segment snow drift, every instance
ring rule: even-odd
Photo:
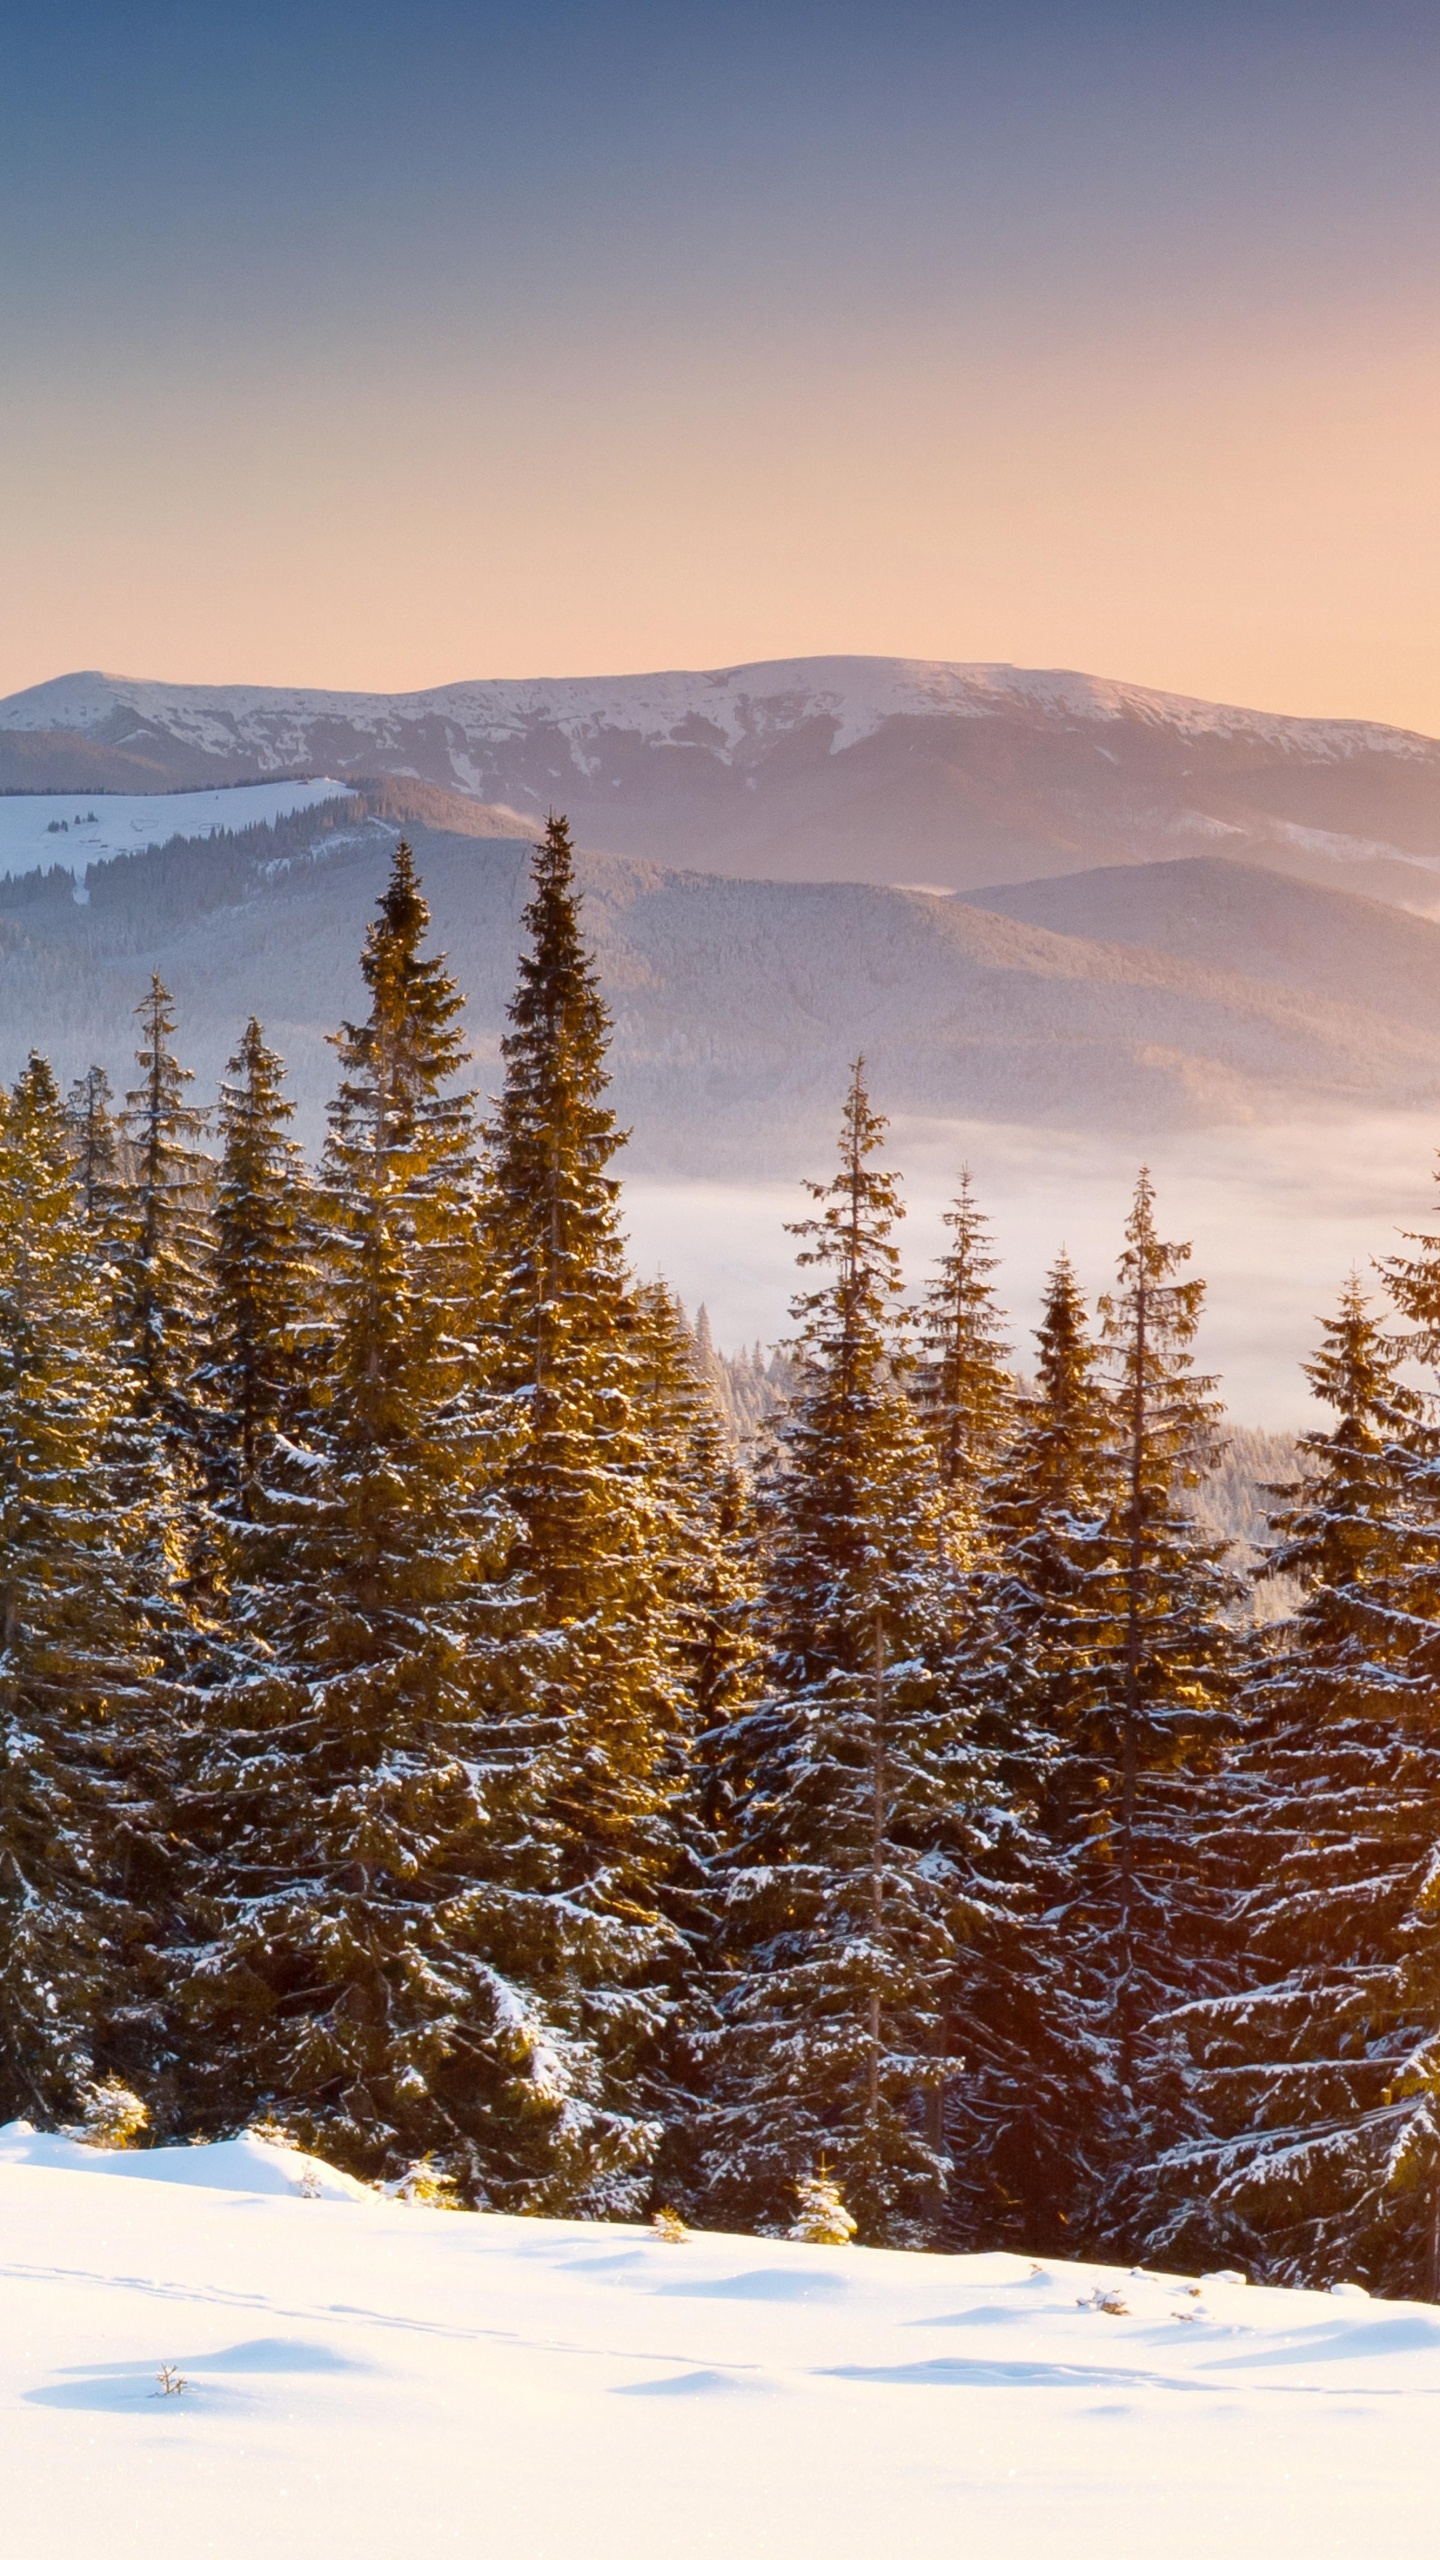
[[[1027,2560],[1053,2547],[1071,2559],[1312,2560],[1388,2547],[1429,2547],[1440,2336],[1436,2308],[1253,2289],[1226,2275],[1194,2280],[1001,2256],[946,2258],[697,2235],[672,2247],[647,2230],[431,2212],[367,2197],[362,2212],[318,2213],[304,2157],[257,2141],[110,2155],[11,2127],[0,2138],[0,2421],[9,2549],[26,2559],[295,2560],[302,2554],[482,2553],[491,2560],[855,2560],[938,2552]]]

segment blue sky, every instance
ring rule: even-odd
[[[452,5],[116,5],[11,11],[0,127],[0,569],[13,603],[0,644],[4,690],[82,662],[180,676],[400,685],[470,674],[613,668],[849,647],[1056,663],[1304,709],[1353,709],[1440,726],[1432,543],[1440,15],[1433,7],[914,5]]]

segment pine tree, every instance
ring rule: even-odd
[[[71,1134],[49,1066],[34,1056],[0,1113],[0,2115],[23,2113],[51,2122],[78,2113],[84,2086],[111,2062],[132,2069],[152,2059],[156,2045],[145,1902],[155,1860],[165,1855],[146,1778],[153,1773],[156,1663],[132,1586],[137,1529],[117,1485],[110,1444],[128,1392],[112,1351],[108,1311],[72,1169]]]
[[[138,1012],[144,1034],[137,1056],[143,1079],[127,1096],[122,1123],[135,1163],[122,1207],[120,1322],[135,1378],[137,1412],[171,1450],[189,1451],[199,1428],[189,1391],[207,1291],[210,1238],[207,1213],[207,1170],[195,1146],[205,1127],[205,1115],[185,1102],[183,1092],[194,1076],[179,1063],[169,1043],[176,1024],[169,994],[157,974]]]
[[[954,2172],[947,2228],[957,2245],[1060,2249],[1103,2174],[1104,2083],[1096,2073],[1093,2022],[1074,1999],[1072,1951],[1063,1916],[1071,1894],[1070,1857],[1094,1801],[1093,1743],[1104,1680],[1105,1636],[1113,1603],[1114,1419],[1076,1274],[1062,1252],[1047,1281],[1033,1390],[1017,1398],[1010,1451],[989,1486],[983,1539],[990,1563],[978,1580],[962,1655],[963,1688],[977,1711],[977,1733],[995,1754],[1003,1804],[990,1867],[995,1917],[961,1956],[953,1989],[954,2034],[967,2066],[948,2094],[947,2125]]]
[[[70,1088],[66,1117],[72,1140],[79,1205],[88,1229],[106,1246],[113,1246],[120,1193],[120,1158],[111,1087],[103,1069],[93,1064]]]
[[[1183,1999],[1218,1991],[1226,1982],[1211,1854],[1216,1772],[1231,1726],[1239,1657],[1231,1617],[1238,1592],[1219,1545],[1199,1532],[1184,1499],[1214,1459],[1218,1415],[1213,1382],[1191,1366],[1204,1283],[1180,1277],[1191,1248],[1158,1237],[1149,1175],[1140,1174],[1113,1293],[1100,1301],[1102,1349],[1112,1397],[1115,1484],[1102,1564],[1096,1554],[1075,1631],[1084,1649],[1084,1683],[1069,1736],[1047,1791],[1047,1831],[1064,1886],[1054,1916],[1067,1948],[1067,2004],[1085,2028],[1101,2087],[1093,2117],[1075,2092],[1074,2143],[1092,2192],[1075,2196],[1076,2237],[1111,2237],[1130,2211],[1127,2181],[1173,2128],[1180,2101],[1155,2022]]]
[[[681,1306],[663,1281],[638,1288],[630,1355],[630,1391],[642,1416],[651,1508],[649,1539],[652,1557],[667,1569],[666,1599],[684,1706],[683,1745],[735,1709],[747,1693],[762,1648],[752,1626],[756,1594],[746,1555],[751,1512],[746,1483],[734,1460],[723,1414]]]
[[[846,2207],[840,2188],[822,2165],[818,2172],[797,2182],[798,2211],[787,2235],[792,2241],[823,2245],[848,2245],[853,2238],[858,2226]]]
[[[671,1934],[661,1976],[670,2011],[668,2033],[644,2084],[668,2131],[655,2174],[666,2190],[694,2199],[703,2122],[703,2081],[696,2067],[696,2028],[715,2019],[706,1995],[711,1861],[718,1842],[714,1755],[730,1722],[754,1698],[761,1681],[750,1491],[733,1460],[722,1415],[679,1303],[663,1283],[649,1283],[637,1292],[630,1391],[643,1418],[649,1485],[648,1548],[653,1564],[662,1569],[680,1699],[664,1786],[674,1850],[656,1897]]]
[[[1427,2037],[1436,2026],[1432,1857],[1440,1825],[1440,1730],[1433,1701],[1440,1660],[1440,1543],[1419,1397],[1398,1375],[1409,1345],[1386,1335],[1353,1277],[1306,1373],[1338,1421],[1301,1439],[1309,1473],[1292,1487],[1264,1568],[1300,1582],[1303,1600],[1263,1645],[1249,1685],[1247,1734],[1221,1799],[1233,1940],[1243,1969],[1230,1995],[1188,2005],[1173,2023],[1191,2106],[1183,2137],[1160,2160],[1147,2196],[1150,2227],[1169,2251],[1223,2251],[1271,2280],[1318,2284],[1348,2275],[1401,2291],[1429,2281]]]
[[[214,1277],[198,1374],[199,1400],[211,1418],[208,1452],[212,1494],[228,1509],[251,1510],[251,1492],[277,1430],[298,1417],[305,1370],[305,1348],[316,1321],[314,1218],[299,1150],[286,1133],[294,1108],[283,1096],[283,1062],[266,1046],[261,1027],[252,1016],[220,1091],[218,1122],[222,1151],[215,1193]]]
[[[536,854],[516,989],[503,1048],[506,1075],[492,1128],[484,1227],[499,1278],[496,1381],[516,1397],[527,1424],[503,1483],[522,1528],[515,1556],[533,1661],[535,1707],[558,1736],[541,1826],[566,1894],[608,1946],[604,1982],[584,1968],[586,2032],[617,2090],[642,2084],[644,2060],[673,2013],[665,1988],[678,1951],[662,1897],[679,1855],[673,1807],[686,1717],[685,1652],[695,1633],[692,1569],[683,1559],[698,1514],[667,1474],[666,1442],[675,1456],[673,1390],[657,1388],[655,1307],[648,1321],[625,1266],[612,1161],[623,1140],[606,1102],[609,1022],[581,928],[572,848],[564,819],[552,818]]]
[[[945,1496],[954,1556],[964,1570],[980,1560],[986,1483],[999,1464],[1013,1426],[1016,1389],[991,1276],[997,1260],[990,1248],[988,1223],[975,1201],[969,1168],[965,1168],[957,1198],[943,1219],[953,1238],[927,1290],[921,1322],[922,1360],[916,1374],[916,1391],[934,1447],[936,1467]]]
[[[710,2210],[741,2226],[785,2228],[798,2182],[817,2174],[822,2154],[835,2161],[865,2239],[913,2243],[934,2232],[947,2170],[925,2100],[945,2080],[944,2003],[957,1934],[974,1906],[969,1887],[985,1774],[943,1686],[953,1620],[939,1485],[906,1386],[907,1357],[897,1329],[898,1257],[890,1235],[900,1207],[894,1178],[874,1162],[883,1132],[856,1066],[845,1109],[838,1175],[810,1188],[818,1213],[799,1224],[800,1262],[824,1276],[796,1300],[798,1380],[760,1496],[769,1681],[759,1704],[731,1721],[715,1759],[729,1840],[716,1861],[715,2033],[702,2039],[711,2070],[712,2110],[706,2170]]]
[[[211,1878],[185,1983],[193,2111],[214,2130],[269,2111],[326,2154],[368,2175],[402,2175],[420,2159],[474,2200],[565,2211],[628,2196],[657,2136],[612,2108],[580,2014],[626,1937],[571,1904],[545,1824],[556,1742],[525,1683],[534,1666],[505,1566],[514,1523],[498,1489],[515,1431],[481,1356],[491,1311],[476,1237],[473,1105],[455,1083],[465,1058],[455,1018],[461,1003],[442,961],[421,955],[428,918],[408,848],[401,846],[362,960],[371,1011],[339,1036],[342,1072],[321,1179],[332,1337],[299,1437],[277,1433],[259,1468],[247,1583],[236,1585],[236,1626],[255,1657],[210,1698],[205,1745],[186,1807]]]
[[[1234,1650],[1225,1617],[1237,1594],[1217,1545],[1201,1536],[1180,1500],[1214,1463],[1220,1416],[1214,1381],[1193,1371],[1192,1356],[1205,1283],[1179,1277],[1191,1247],[1162,1242],[1155,1229],[1151,1178],[1141,1171],[1113,1294],[1101,1300],[1103,1341],[1112,1367],[1120,1483],[1116,1515],[1118,1578],[1109,1660],[1120,1799],[1110,1828],[1118,1874],[1115,2012],[1123,2062],[1141,2017],[1153,2008],[1140,1944],[1146,1936],[1159,1943],[1183,1917],[1174,1900],[1180,1832],[1168,1779],[1206,1739],[1234,1681]]]
[[[185,1995],[192,2028],[192,2101],[204,2123],[231,2122],[266,2103],[352,2166],[393,2172],[436,2145],[434,2090],[471,1993],[461,1950],[447,1962],[436,1921],[447,1865],[484,1822],[465,1763],[475,1711],[467,1653],[484,1639],[485,1582],[496,1529],[456,1320],[470,1213],[468,1104],[449,1089],[464,1054],[453,1022],[460,1002],[440,963],[418,956],[427,914],[403,846],[362,956],[371,1014],[338,1035],[343,1073],[324,1168],[332,1336],[302,1439],[274,1436],[293,1307],[282,1307],[279,1343],[268,1340],[269,1305],[249,1303],[243,1269],[229,1269],[228,1344],[253,1375],[255,1451],[234,1616],[255,1658],[212,1692],[188,1806],[208,1876],[212,1938],[192,1955]],[[225,1183],[232,1249],[254,1215],[291,1285],[296,1241],[274,1214],[284,1143],[277,1077],[255,1037],[229,1105]]]

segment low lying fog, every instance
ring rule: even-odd
[[[1001,1298],[1014,1320],[1017,1355],[1026,1366],[1044,1273],[1059,1246],[1067,1246],[1091,1295],[1109,1282],[1141,1153],[1155,1178],[1161,1234],[1194,1243],[1191,1268],[1208,1282],[1200,1356],[1217,1374],[1235,1420],[1268,1428],[1306,1427],[1317,1416],[1299,1369],[1352,1266],[1369,1278],[1371,1262],[1395,1249],[1397,1228],[1431,1228],[1440,1205],[1433,1178],[1440,1116],[1409,1113],[1156,1137],[1148,1147],[996,1124],[895,1123],[887,1159],[902,1172],[908,1213],[899,1233],[908,1277],[918,1288],[943,1240],[940,1218],[959,1168],[968,1162],[993,1230]],[[725,1349],[782,1335],[797,1273],[784,1222],[807,1213],[799,1183],[754,1186],[638,1180],[625,1185],[625,1205],[636,1265],[643,1274],[662,1270],[692,1311],[705,1302],[717,1343]],[[820,1160],[803,1171],[825,1177],[832,1168]]]

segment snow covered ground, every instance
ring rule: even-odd
[[[670,2247],[645,2230],[448,2214],[374,2200],[255,2141],[200,2151],[105,2156],[14,2132],[0,2137],[0,2452],[6,2550],[20,2560],[271,2560],[472,2554],[479,2560],[820,2560],[1040,2560],[1295,2560],[1433,2546],[1440,2382],[1440,2310],[1131,2274],[1006,2257],[921,2257],[715,2236]],[[173,2366],[184,2392],[162,2392],[160,2367]]]
[[[91,861],[165,842],[176,836],[194,837],[261,824],[343,794],[349,786],[329,779],[241,785],[202,791],[148,794],[0,794],[0,874],[58,863],[82,874]]]

